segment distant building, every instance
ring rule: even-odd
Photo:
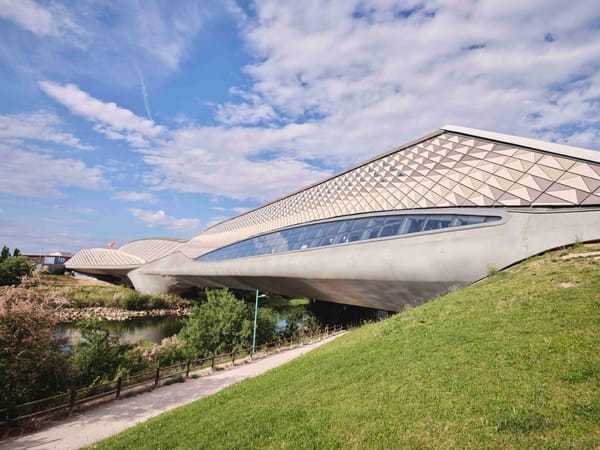
[[[65,269],[65,263],[73,257],[73,253],[59,252],[54,252],[46,254],[46,253],[41,252],[37,254],[24,254],[23,256],[27,257],[30,261],[36,264],[37,269],[43,272],[54,273],[63,273]]]
[[[463,286],[485,277],[489,271],[504,268],[535,254],[578,241],[600,240],[600,152],[490,132],[446,125],[439,130],[308,187],[211,227],[186,242],[163,239],[143,239],[126,244],[117,250],[101,249],[80,250],[66,265],[71,269],[91,273],[127,276],[136,288],[144,292],[178,291],[193,286],[226,287],[301,296],[386,310],[399,310],[408,305],[416,305],[454,288]]]

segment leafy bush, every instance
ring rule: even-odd
[[[123,299],[123,307],[128,310],[142,310],[146,308],[148,304],[149,296],[142,294],[137,291],[133,291]]]
[[[76,379],[78,386],[89,386],[113,380],[119,376],[125,375],[146,369],[149,365],[148,359],[144,358],[143,351],[128,343],[120,343],[118,337],[110,335],[109,330],[104,327],[101,321],[96,320],[78,323],[78,327],[82,337],[81,341],[74,346],[71,358],[71,363],[76,373]]]
[[[151,296],[150,300],[150,304],[151,308],[156,309],[163,309],[168,307],[168,304],[165,298],[161,296],[155,295],[156,296]]]
[[[227,289],[220,290],[206,290],[207,301],[200,306],[192,308],[188,319],[179,335],[187,344],[187,350],[189,358],[199,358],[208,356],[213,353],[217,354],[230,352],[235,349],[249,348],[251,344],[253,325],[253,310],[244,302],[238,299]],[[266,320],[266,310],[260,314],[259,327],[259,335],[264,338],[273,334],[275,329],[275,320]]]
[[[31,274],[33,270],[34,266],[26,257],[20,256],[9,256],[0,261],[0,286],[9,286],[11,285],[16,286],[20,284],[22,278]]]
[[[34,293],[24,287],[11,287],[3,289],[0,295],[0,408],[6,407],[51,395],[68,387],[69,381],[68,359],[61,347],[63,342],[56,338],[55,330],[58,320],[54,310],[67,302],[63,298],[48,296],[44,300],[38,299]]]
[[[144,355],[146,358],[156,363],[161,367],[172,365],[176,363],[185,361],[187,359],[186,342],[180,339],[176,335],[162,340],[160,345],[154,344],[148,349],[145,350]]]

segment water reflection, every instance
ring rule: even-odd
[[[183,325],[183,318],[175,316],[162,316],[160,317],[146,317],[138,318],[122,321],[106,321],[104,323],[112,335],[118,336],[122,342],[136,342],[142,339],[151,342],[159,343],[163,338],[172,336],[180,331]],[[80,334],[74,323],[62,323],[57,328],[57,334],[67,338],[68,345],[72,345],[78,342]]]

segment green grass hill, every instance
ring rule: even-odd
[[[582,245],[538,256],[476,284],[397,315],[385,321],[360,328],[311,353],[262,376],[242,382],[215,395],[159,416],[98,444],[99,448],[311,449],[498,448],[600,448],[600,260],[592,253],[585,258],[580,255],[600,248]]]

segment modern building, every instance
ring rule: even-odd
[[[65,263],[74,255],[67,252],[56,252],[46,253],[40,248],[40,253],[34,254],[24,254],[23,256],[36,265],[36,270],[47,273],[63,273],[65,269]]]
[[[492,269],[502,269],[535,254],[575,242],[600,240],[600,152],[456,126],[446,126],[428,135],[378,156],[336,175],[209,228],[186,242],[164,239],[148,239],[130,242],[117,250],[93,249],[79,251],[66,265],[70,269],[89,273],[126,275],[137,289],[145,292],[178,291],[194,286],[227,287],[299,296],[393,311],[424,302],[451,289],[469,284],[483,278]]]

